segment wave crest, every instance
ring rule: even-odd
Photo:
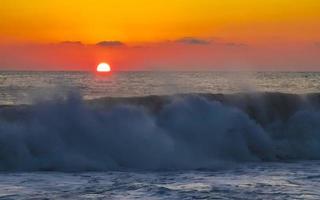
[[[318,110],[317,95],[303,96],[280,94],[254,94],[208,95],[184,95],[161,97],[148,97],[121,99],[103,99],[86,102],[76,95],[70,95],[68,98],[43,102],[28,106],[17,106],[1,107],[0,112],[0,170],[53,170],[64,171],[99,170],[114,170],[130,168],[155,170],[160,169],[185,169],[214,168],[227,162],[264,161],[270,161],[294,159],[320,159],[320,114]]]

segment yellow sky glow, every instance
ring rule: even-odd
[[[0,10],[0,43],[23,43],[34,42],[38,43],[55,42],[69,40],[87,43],[94,43],[104,40],[118,40],[126,42],[137,42],[166,40],[189,36],[198,37],[219,37],[237,41],[252,42],[261,42],[275,39],[286,40],[312,41],[320,39],[320,0],[197,0],[165,0],[161,1],[139,0],[61,0],[50,1],[46,0],[2,0]]]

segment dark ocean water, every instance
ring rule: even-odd
[[[10,173],[4,173],[0,174],[0,199],[108,199],[251,199],[319,199],[320,173],[320,162],[297,162],[295,163],[262,163],[256,164],[248,163],[244,165],[233,166],[233,168],[213,171],[178,171],[158,172],[142,171],[136,172],[132,171],[120,172],[111,171],[107,172],[92,172],[72,173],[50,172]]]
[[[0,72],[0,169],[0,199],[175,199],[319,199],[320,153],[320,73],[300,73],[272,72],[248,73],[205,72],[125,72],[102,75],[80,72]]]

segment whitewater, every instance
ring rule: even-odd
[[[31,75],[20,72],[24,77],[19,76],[15,81],[6,79],[1,81],[14,83],[2,87],[3,103],[0,107],[0,199],[175,199],[319,199],[320,135],[320,93],[313,91],[318,86],[308,87],[309,74],[263,74],[274,82],[271,90],[257,91],[252,88],[245,91],[235,90],[235,86],[229,85],[220,93],[207,88],[189,90],[178,93],[181,87],[176,83],[176,92],[169,91],[164,94],[151,89],[140,95],[150,82],[154,82],[155,87],[165,83],[150,81],[154,75],[144,75],[141,84],[138,95],[103,95],[104,83],[99,76],[100,86],[98,91],[83,85],[77,85],[79,74],[61,73],[50,75],[47,79],[37,73]],[[55,79],[70,78],[68,90],[62,90],[61,86],[34,94],[34,85],[28,85],[32,94],[18,102],[18,94],[7,88],[14,88],[18,91],[26,87],[22,82],[28,83],[28,80],[50,80],[52,75]],[[305,90],[311,92],[301,93],[293,86],[279,90],[275,76],[286,76],[290,79],[304,80]],[[213,77],[202,78],[208,86]],[[112,91],[122,91],[119,87],[116,83]],[[183,80],[190,75],[182,73]],[[201,77],[191,73],[192,77]],[[126,75],[138,79],[132,74]],[[298,92],[286,92],[294,89]],[[312,74],[314,80],[318,78]]]

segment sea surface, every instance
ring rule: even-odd
[[[320,73],[314,72],[116,72],[108,74],[99,74],[88,72],[0,72],[0,199],[210,199],[320,199]]]
[[[316,72],[151,72],[114,72],[110,74],[101,75],[91,72],[11,72],[0,72],[0,104],[16,104],[31,103],[38,98],[44,98],[53,94],[56,95],[71,90],[75,90],[80,93],[84,98],[89,99],[108,96],[123,97],[157,95],[181,93],[226,93],[262,91],[269,92],[300,93],[299,94],[318,92],[320,91],[320,73]]]
[[[233,169],[228,169],[212,171],[183,171],[153,172],[147,171],[141,172],[134,172],[130,171],[122,172],[117,171],[105,172],[93,172],[71,173],[51,172],[11,173],[1,173],[0,194],[0,199],[98,199],[254,199],[319,199],[320,175],[320,162],[298,162],[296,163],[276,163],[248,164],[234,167]]]

